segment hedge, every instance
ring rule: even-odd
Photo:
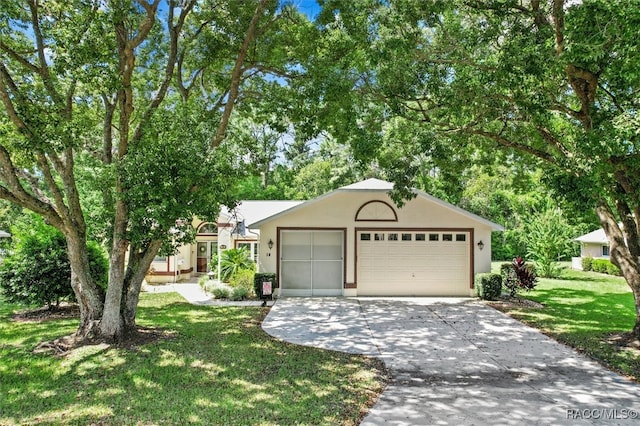
[[[616,267],[613,263],[606,259],[593,259],[592,264],[591,270],[595,272],[607,274],[611,275],[620,276],[621,272],[618,267]]]
[[[502,289],[502,277],[500,274],[486,273],[480,273],[475,276],[475,285],[476,293],[482,300],[496,300],[501,295]]]

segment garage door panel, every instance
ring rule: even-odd
[[[344,252],[343,245],[344,235],[343,231],[283,230],[281,236],[280,279],[281,289],[281,294],[285,296],[342,295],[343,279],[343,262]]]
[[[311,232],[302,232],[296,231],[294,232],[288,232],[283,235],[282,254],[282,258],[288,260],[311,260]]]
[[[283,288],[297,290],[310,290],[311,278],[311,262],[288,261],[283,263],[281,281],[281,287]]]
[[[367,295],[434,296],[438,295],[469,296],[470,272],[470,238],[468,232],[433,232],[417,231],[411,233],[404,231],[389,231],[385,233],[386,241],[363,241],[358,234],[357,278],[358,295]],[[429,234],[437,234],[437,240],[429,241]],[[460,239],[457,241],[444,241],[445,233],[447,238]],[[375,232],[365,231],[373,236]],[[416,238],[416,234],[420,234],[420,238]]]

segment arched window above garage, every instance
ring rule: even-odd
[[[398,221],[397,215],[393,207],[384,201],[377,200],[373,200],[362,205],[357,211],[355,219],[357,221],[373,221],[396,222]]]

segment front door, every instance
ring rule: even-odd
[[[211,261],[213,255],[217,249],[217,241],[201,241],[197,243],[197,258],[196,271],[199,273],[204,273],[208,272],[208,266]]]

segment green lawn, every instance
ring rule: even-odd
[[[543,331],[557,340],[575,348],[600,361],[612,369],[634,378],[640,381],[640,356],[637,350],[622,348],[611,341],[610,336],[631,331],[635,322],[633,294],[622,277],[616,277],[590,272],[575,271],[567,268],[563,270],[560,279],[540,279],[536,289],[528,293],[523,292],[522,296],[541,303],[546,306],[541,309],[509,309],[508,314]]]
[[[82,348],[65,357],[32,353],[38,342],[74,332],[76,320],[60,320],[37,323],[13,322],[10,318],[16,307],[0,302],[0,424],[142,424],[211,424],[240,425],[259,424],[270,425],[293,424],[356,424],[384,386],[383,366],[380,360],[288,344],[271,339],[260,328],[261,308],[198,307],[187,304],[176,294],[142,294],[138,323],[144,326],[158,326],[176,332],[176,337],[143,346],[133,350],[95,346]]]

